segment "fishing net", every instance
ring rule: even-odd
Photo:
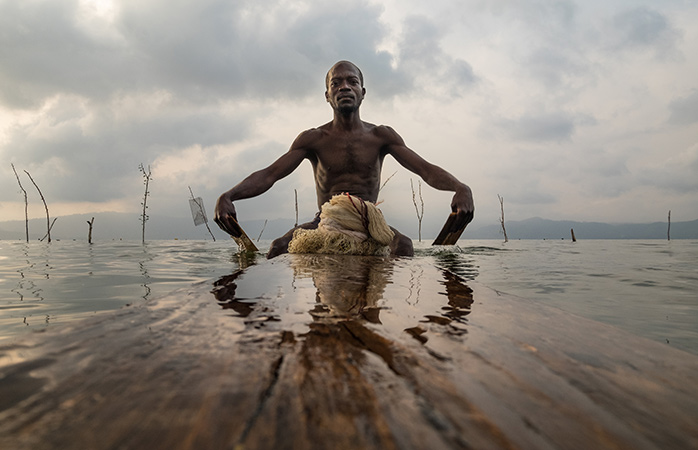
[[[387,224],[380,210],[372,202],[366,202],[359,198],[348,194],[340,194],[333,197],[322,206],[318,228],[313,230],[297,229],[289,246],[289,253],[313,253],[363,255],[381,255],[387,253],[387,245],[394,239],[394,233]]]

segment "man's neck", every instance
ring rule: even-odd
[[[360,118],[359,112],[358,110],[351,113],[346,114],[339,112],[335,111],[334,116],[332,123],[335,128],[340,130],[349,131],[353,130],[362,126],[362,122]]]

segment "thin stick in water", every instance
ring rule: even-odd
[[[50,241],[50,232],[54,225],[57,219],[58,218],[53,218],[53,219],[48,229],[47,234],[46,234],[39,240],[42,241],[47,238],[48,235],[49,237],[49,243]]]
[[[266,218],[263,226],[261,230],[257,239],[257,242],[259,242],[265,229],[267,225],[268,220]]]
[[[139,169],[143,175],[144,179],[145,188],[144,199],[142,203],[143,209],[141,218],[142,224],[142,243],[145,244],[145,233],[146,223],[149,218],[146,213],[147,205],[147,198],[149,194],[149,182],[151,178],[151,170],[149,165],[147,171],[146,170],[142,163],[139,165]]]
[[[25,170],[24,172],[26,173],[36,188],[39,193],[43,203],[45,207],[47,223],[47,233],[45,237],[48,237],[48,241],[50,244],[51,240],[50,232],[52,225],[50,222],[49,210],[48,209],[47,204],[43,195],[37,184],[35,182],[29,172]]]
[[[298,226],[298,218],[299,214],[298,205],[298,200],[297,191],[298,190],[294,189],[295,203],[295,223],[294,228]],[[266,221],[265,224],[266,226]]]
[[[421,204],[421,211],[418,207],[416,200],[415,192],[412,180],[410,178],[410,182],[412,194],[412,198],[418,220],[418,238],[421,243],[421,235],[422,221],[424,214],[424,203],[421,190],[421,180],[418,180],[418,184],[419,196]]]
[[[87,222],[89,226],[88,237],[88,243],[91,244],[92,244],[92,234],[93,226],[95,218],[93,216],[92,218],[89,222],[88,220]]]
[[[24,195],[25,205],[25,226],[26,238],[26,242],[29,242],[28,219],[28,198],[26,190],[24,189],[22,185],[19,177],[15,169],[15,168],[14,164],[11,164],[14,173],[17,179],[19,186],[22,191]]]
[[[504,214],[503,201],[503,197],[501,197],[498,193],[498,198],[500,203],[501,211],[501,216],[500,221],[502,229],[504,236],[504,243],[508,242],[507,232],[506,231],[505,227]]]

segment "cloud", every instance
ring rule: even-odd
[[[410,84],[393,70],[391,54],[376,50],[387,30],[380,20],[381,9],[366,2],[353,2],[339,11],[323,2],[308,2],[297,4],[274,2],[203,0],[174,6],[168,1],[121,1],[115,8],[113,19],[102,24],[111,31],[97,36],[81,24],[79,1],[0,2],[0,52],[3,62],[0,72],[0,99],[6,106],[34,109],[54,95],[69,93],[96,100],[103,100],[126,91],[146,92],[163,89],[192,103],[204,103],[221,99],[260,98],[302,98],[315,90],[323,72],[339,59],[352,59],[375,74],[376,95],[393,96]]]
[[[644,7],[637,7],[620,12],[615,15],[610,22],[608,31],[611,38],[611,48],[618,51],[631,50],[652,50],[657,58],[663,58],[676,53],[676,46],[681,34],[671,23],[664,14],[652,9]]]
[[[669,105],[670,116],[669,121],[670,123],[678,125],[688,125],[698,122],[698,90],[693,90],[693,92],[684,97],[673,100]]]
[[[299,132],[329,120],[331,113],[322,98],[325,71],[340,58],[354,61],[364,72],[368,94],[362,112],[369,121],[393,125],[423,156],[461,177],[474,188],[479,220],[498,217],[496,194],[504,195],[519,218],[583,214],[585,219],[594,219],[595,210],[576,211],[572,204],[599,205],[598,215],[614,215],[614,205],[643,198],[672,198],[673,209],[692,204],[682,192],[695,192],[695,159],[692,152],[698,115],[695,74],[698,8],[690,2],[539,0],[525,1],[438,0],[432,1],[354,0],[338,5],[318,0],[205,0],[191,2],[124,0],[0,1],[0,158],[9,165],[0,168],[0,207],[20,200],[9,162],[32,173],[51,203],[82,208],[113,205],[138,207],[142,193],[138,163],[151,164],[154,170],[152,212],[181,210],[188,215],[188,184],[211,205],[219,194],[281,155]],[[295,173],[277,184],[259,201],[240,202],[244,217],[272,218],[281,211],[293,211],[292,190],[298,188],[302,211],[316,210],[310,166],[305,164]],[[413,211],[401,204],[411,174],[394,165],[400,172],[390,183],[392,216],[413,222]],[[449,194],[427,190],[426,195],[448,211]],[[637,217],[653,216],[652,205],[636,204]]]
[[[135,168],[141,162],[147,164],[156,159],[158,155],[194,145],[215,146],[238,141],[248,136],[248,118],[202,109],[191,110],[184,105],[176,105],[165,95],[144,95],[133,98],[124,98],[113,104],[95,105],[72,96],[59,96],[46,105],[32,120],[14,126],[8,133],[3,156],[42,179],[55,200],[96,201],[101,199],[112,200],[124,195],[125,180],[132,178]],[[2,193],[3,198],[12,194]]]
[[[698,193],[698,157],[698,142],[685,150],[675,153],[666,153],[661,165],[644,167],[639,171],[638,178],[642,184],[647,185],[657,186],[674,194],[684,195],[690,193]]]
[[[164,154],[173,154],[192,147],[220,147],[250,139],[251,124],[265,114],[265,102],[294,101],[323,91],[324,72],[338,59],[352,58],[365,70],[372,97],[389,98],[412,84],[392,68],[390,54],[376,50],[386,30],[379,18],[382,8],[359,1],[338,10],[322,2],[299,3],[205,0],[176,6],[164,1],[122,1],[115,5],[113,15],[100,21],[107,31],[96,34],[95,28],[86,26],[79,1],[51,2],[0,2],[0,50],[3,61],[0,71],[0,103],[7,111],[16,108],[30,111],[6,128],[0,155],[42,179],[55,200],[108,201],[125,195],[138,163],[151,163]],[[260,155],[258,141],[236,149],[242,155]],[[267,164],[280,154],[278,143],[265,159]]]
[[[436,91],[440,94],[453,95],[460,95],[468,91],[478,80],[471,65],[465,60],[451,56],[442,49],[441,43],[443,30],[437,24],[425,17],[411,16],[405,19],[402,25],[402,36],[398,44],[398,66],[401,73],[411,73],[419,84],[418,88],[431,92]]]
[[[78,25],[78,2],[69,0],[58,2],[45,1],[27,2],[0,2],[0,57],[3,63],[0,67],[0,100],[4,105],[15,108],[35,108],[40,106],[45,99],[60,93],[69,92],[92,98],[101,97],[126,84],[123,80],[132,80],[129,69],[133,69],[133,63],[122,64],[128,53],[119,41],[108,37],[94,37]]]
[[[562,112],[556,113],[527,113],[515,119],[501,119],[497,121],[496,126],[500,131],[510,139],[537,142],[559,142],[571,139],[575,129],[575,120],[569,114]]]

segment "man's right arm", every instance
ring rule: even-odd
[[[233,202],[237,200],[251,198],[262,194],[272,187],[275,182],[287,176],[295,170],[308,155],[307,145],[308,140],[308,130],[297,137],[289,151],[280,157],[269,166],[253,173],[218,198],[215,208],[215,216],[214,220],[218,226],[232,236],[239,237],[241,233],[237,220],[236,212]]]

